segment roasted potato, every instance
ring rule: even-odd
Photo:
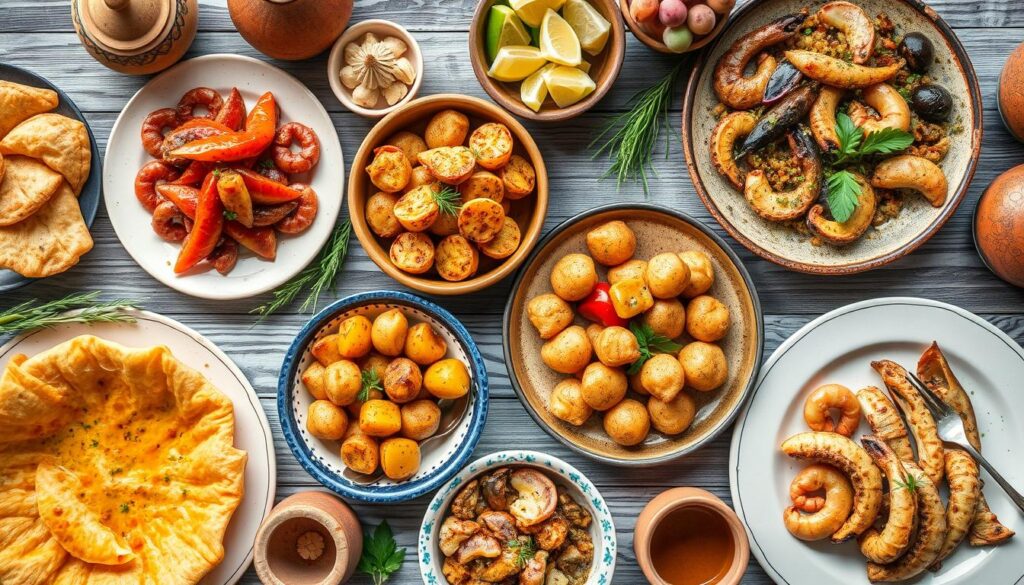
[[[376,437],[386,437],[397,433],[401,428],[400,406],[389,400],[368,400],[362,406],[359,417],[359,428],[364,434]]]
[[[470,376],[467,367],[460,359],[448,358],[436,362],[428,367],[424,379],[424,385],[431,395],[440,399],[456,399],[466,395],[469,391],[471,386]]]
[[[683,262],[676,253],[661,253],[649,259],[646,271],[646,281],[652,296],[662,299],[671,299],[680,295],[688,285],[690,276],[688,265]]]
[[[633,374],[628,375],[629,389],[643,396],[648,396],[649,394],[642,384],[641,376],[641,372],[639,370]]]
[[[730,313],[728,308],[719,300],[707,295],[701,295],[692,299],[688,304],[686,310],[686,331],[693,338],[701,341],[710,342],[721,340],[727,333],[730,325]]]
[[[458,213],[445,213],[443,212],[438,215],[437,219],[433,222],[428,230],[432,234],[443,237],[451,235],[458,234]]]
[[[552,415],[570,424],[577,426],[583,425],[593,413],[593,409],[584,402],[582,396],[582,385],[580,381],[574,378],[569,378],[561,381],[554,388],[549,399],[547,408]]]
[[[633,399],[624,399],[606,412],[604,416],[603,427],[610,438],[617,443],[624,446],[632,446],[642,443],[649,434],[650,426],[650,418],[647,410],[643,404]]]
[[[609,284],[614,284],[622,280],[629,278],[640,278],[646,280],[647,261],[638,259],[633,259],[608,269],[607,276]]]
[[[441,410],[433,400],[416,400],[400,407],[402,424],[401,433],[403,437],[418,441],[425,439],[433,435],[437,430],[440,422]]]
[[[682,389],[685,383],[685,370],[676,356],[668,354],[656,354],[642,365],[640,382],[642,387],[652,396],[667,402],[672,400]]]
[[[342,443],[340,451],[341,458],[346,467],[360,473],[371,474],[377,470],[379,463],[379,447],[377,441],[369,435],[360,432],[350,434]],[[357,430],[359,425],[350,425]]]
[[[421,164],[416,164],[413,168],[411,178],[402,193],[406,193],[415,189],[421,186],[430,186],[436,191],[441,191],[441,185],[427,167]],[[418,163],[418,159],[414,159]]]
[[[536,173],[531,163],[523,157],[513,154],[506,165],[501,168],[499,174],[503,180],[505,197],[512,200],[524,198],[532,193],[536,185]]]
[[[343,409],[327,400],[317,400],[310,404],[307,415],[307,429],[310,434],[318,438],[328,440],[339,440],[344,436],[348,426],[348,418]]]
[[[461,206],[458,217],[458,225],[460,234],[468,240],[478,243],[485,243],[494,239],[503,228],[505,221],[505,212],[499,203],[490,199],[482,198],[468,201]]]
[[[692,423],[695,416],[696,406],[692,397],[684,392],[680,392],[670,401],[665,401],[652,396],[647,403],[647,408],[652,426],[658,431],[668,435],[676,435],[686,430]]]
[[[503,259],[508,257],[515,253],[521,242],[521,234],[520,229],[516,221],[511,218],[506,216],[504,219],[502,227],[494,238],[488,242],[479,245],[481,253],[489,257],[495,259]]]
[[[542,339],[550,339],[572,324],[574,317],[573,311],[569,304],[555,294],[547,293],[533,298],[527,304],[527,316],[531,323],[537,330]]]
[[[384,377],[382,381],[384,390],[387,395],[394,403],[401,404],[410,402],[417,397],[421,389],[423,381],[422,373],[418,365],[409,359],[402,356],[391,361],[385,371]]]
[[[598,277],[594,262],[589,255],[577,253],[571,253],[559,259],[553,268],[550,277],[550,283],[555,294],[567,301],[578,301],[583,299],[592,292],[598,281]]]
[[[427,366],[443,358],[447,351],[447,341],[427,323],[418,323],[410,327],[406,338],[404,351],[407,357],[422,366]]]
[[[433,266],[435,251],[433,242],[428,235],[418,232],[402,232],[393,242],[390,248],[389,255],[391,260],[399,269],[412,274],[421,274],[427,272]]]
[[[428,145],[420,136],[408,131],[399,131],[387,139],[386,144],[399,148],[410,162],[417,159],[418,154],[428,149]]]
[[[677,253],[679,257],[689,267],[690,273],[690,277],[689,284],[683,292],[683,296],[690,298],[706,293],[711,288],[714,283],[715,277],[713,265],[709,256],[702,251],[696,250]]]
[[[395,481],[405,480],[414,476],[420,466],[420,451],[417,442],[406,438],[390,438],[383,441],[380,446],[380,461],[382,469],[387,477]]]
[[[603,411],[610,409],[617,404],[625,397],[628,387],[628,381],[626,375],[621,369],[608,367],[598,361],[588,365],[584,371],[581,382],[581,392],[584,402],[594,410]]]
[[[594,346],[595,353],[599,361],[608,367],[617,367],[631,364],[641,357],[638,341],[631,331],[623,327],[617,326],[610,326],[601,331]]]
[[[588,250],[596,262],[606,266],[617,266],[629,260],[633,255],[636,249],[636,238],[634,233],[623,221],[615,220],[601,225],[589,231],[586,236],[586,242]]]
[[[728,364],[721,348],[717,345],[700,341],[696,341],[687,345],[680,351],[679,360],[683,367],[685,372],[686,385],[698,391],[710,391],[722,385],[728,379]]]
[[[327,398],[325,376],[325,368],[319,361],[314,361],[304,370],[301,376],[301,380],[311,395],[318,400],[323,400]]]
[[[493,170],[499,169],[508,163],[512,155],[513,145],[513,137],[508,127],[500,123],[486,123],[475,129],[469,137],[469,147],[474,153],[480,166],[486,169]]]
[[[371,339],[373,346],[381,355],[394,357],[401,355],[409,327],[408,319],[402,310],[397,308],[393,308],[380,314],[374,319],[371,329]]]
[[[498,202],[502,201],[504,197],[504,188],[502,180],[496,175],[488,171],[476,171],[466,181],[459,185],[459,189],[463,203],[474,199],[483,198],[491,199]]]
[[[432,149],[442,147],[463,145],[469,132],[469,120],[467,116],[455,110],[447,109],[439,112],[433,116],[426,126],[424,137],[427,146]]]
[[[476,164],[473,154],[468,148],[461,146],[446,146],[422,152],[418,158],[419,162],[424,165],[437,180],[450,185],[457,185],[467,180],[473,174]]]
[[[437,245],[435,255],[435,266],[439,275],[447,281],[461,281],[471,277],[476,274],[479,264],[479,257],[476,247],[461,235],[455,234],[443,238]]]
[[[328,400],[339,406],[347,406],[355,401],[362,386],[362,373],[358,365],[352,361],[343,359],[329,365],[325,371],[325,387]]]
[[[368,198],[365,207],[365,216],[370,229],[378,236],[384,238],[391,238],[401,233],[402,227],[394,213],[394,207],[399,198],[396,194],[379,191]]]
[[[368,318],[362,315],[355,315],[344,320],[339,324],[338,337],[338,352],[341,358],[350,359],[358,359],[368,354],[372,346],[371,333],[372,325]]]
[[[358,420],[363,404],[370,400],[378,400],[385,399],[384,391],[375,388],[367,390],[366,397],[363,401],[357,395],[357,399],[353,402],[345,407],[353,420]],[[351,425],[357,428],[358,428],[358,425]]]
[[[327,366],[336,361],[342,359],[342,357],[338,350],[338,334],[329,334],[314,341],[309,350],[316,360],[324,366]]]
[[[662,335],[670,339],[674,339],[680,336],[685,328],[686,316],[685,309],[681,301],[677,299],[655,299],[653,305],[642,316],[643,323],[649,326],[654,333]]]
[[[400,149],[394,146],[386,145],[374,149],[374,159],[365,169],[368,174],[373,185],[382,192],[395,193],[405,188],[412,175],[412,167],[410,161]]]
[[[541,357],[545,364],[556,372],[567,374],[573,374],[583,369],[590,362],[592,354],[592,345],[583,327],[573,325],[563,330],[543,345],[541,349]]]
[[[440,209],[436,201],[434,189],[429,185],[424,185],[410,191],[397,200],[392,210],[394,215],[403,228],[412,232],[419,232],[427,230],[434,222],[440,214]]]
[[[646,311],[653,306],[654,300],[644,280],[639,278],[628,278],[611,285],[609,292],[614,309],[620,318],[629,319]]]

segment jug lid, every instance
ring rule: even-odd
[[[94,41],[118,52],[132,52],[143,48],[161,37],[170,26],[176,11],[175,0],[77,0],[82,24]]]

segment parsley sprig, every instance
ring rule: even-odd
[[[628,376],[638,373],[644,364],[657,353],[675,353],[683,349],[681,345],[662,335],[655,333],[649,325],[630,322],[630,329],[638,343],[640,351],[640,357],[630,365],[627,371]]]
[[[514,553],[514,563],[517,567],[522,568],[535,556],[536,548],[532,537],[528,536],[521,536],[521,537],[507,541],[505,546]]]
[[[380,391],[384,391],[379,377],[375,369],[370,368],[361,372],[361,388],[357,396],[357,400],[360,402],[366,402],[368,399],[371,391],[375,390]]]
[[[453,216],[458,214],[461,208],[461,194],[457,191],[449,186],[445,186],[441,191],[433,191],[433,198],[439,209],[441,214]]]
[[[827,178],[829,208],[834,219],[839,222],[845,222],[851,217],[858,204],[862,189],[854,174],[848,170],[834,168],[854,164],[871,155],[890,154],[901,151],[910,146],[914,139],[912,134],[893,128],[887,128],[866,134],[844,113],[838,113],[836,117],[836,131],[839,141],[839,147],[833,163],[833,171]]]
[[[359,571],[368,575],[372,578],[374,585],[381,585],[389,580],[390,576],[401,568],[404,561],[406,550],[398,547],[386,519],[372,531],[366,530],[364,537],[363,551],[357,567]]]

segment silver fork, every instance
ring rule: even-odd
[[[1024,498],[994,467],[987,459],[968,442],[966,436],[962,420],[958,414],[926,386],[912,373],[908,372],[908,379],[921,395],[926,405],[936,422],[939,437],[946,442],[953,443],[969,453],[972,457],[984,467],[1006,493],[1024,515]]]

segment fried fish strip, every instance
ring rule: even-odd
[[[918,529],[917,538],[905,554],[894,563],[883,565],[872,562],[867,562],[867,574],[870,582],[890,582],[907,580],[919,574],[935,561],[943,545],[946,529],[945,511],[937,488],[928,475],[914,463],[904,463],[907,473],[914,476],[916,484],[913,488],[917,500],[918,516]],[[909,485],[905,488],[895,487],[899,489],[911,489]]]
[[[896,407],[892,402],[878,387],[868,386],[858,391],[857,396],[864,414],[875,436],[883,440],[902,461],[914,461],[914,454],[906,427],[900,417]]]
[[[973,458],[962,449],[946,449],[944,454],[945,460],[945,474],[950,493],[946,510],[947,531],[940,553],[931,567],[934,571],[939,569],[942,560],[949,556],[966,536],[973,522],[980,494],[979,470]]]
[[[863,555],[875,563],[884,564],[893,562],[909,548],[912,539],[917,512],[916,497],[910,490],[901,487],[909,484],[906,470],[895,452],[879,437],[868,435],[861,438],[861,443],[877,465],[885,474],[889,487],[889,513],[885,525],[881,531],[872,527],[865,531],[859,540],[860,548]]]
[[[983,492],[979,492],[978,503],[968,541],[970,545],[976,547],[998,545],[1003,543],[1013,537],[1015,532],[1000,523],[996,515],[991,511],[985,498]]]
[[[907,371],[901,365],[889,360],[872,361],[871,366],[880,374],[893,399],[902,411],[908,422],[917,450],[917,462],[935,485],[942,481],[944,466],[943,447],[942,442],[938,435],[935,421],[917,390],[909,383]]]

